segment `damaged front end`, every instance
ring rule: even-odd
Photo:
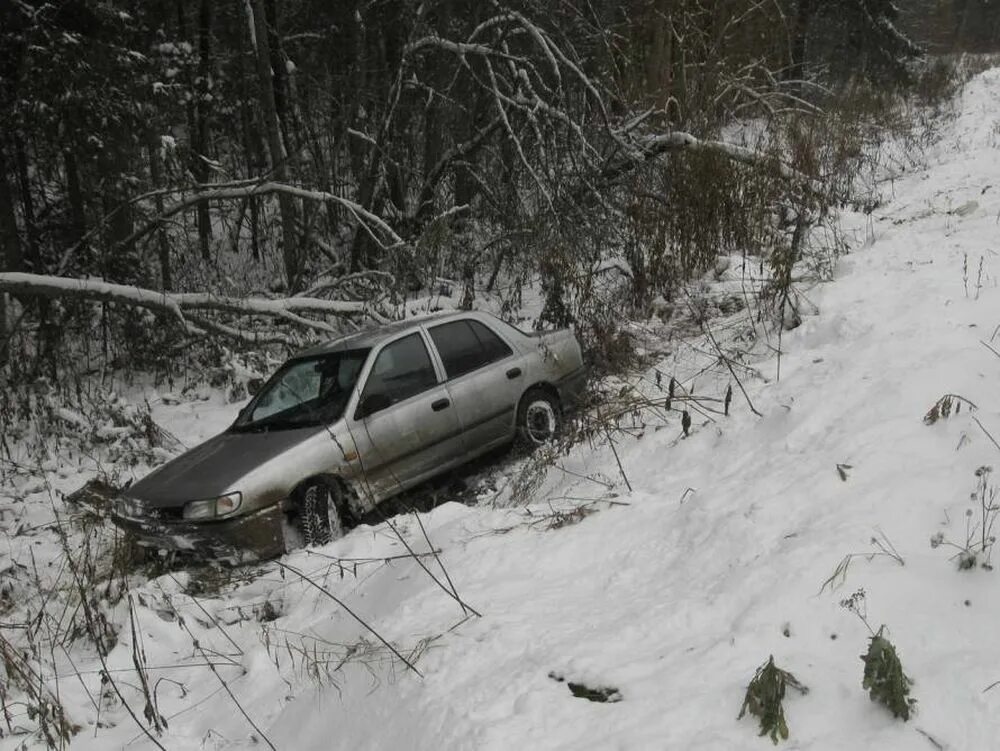
[[[246,514],[223,518],[207,514],[207,506],[157,508],[104,483],[93,481],[66,497],[67,502],[88,506],[96,511],[105,511],[116,526],[143,548],[176,552],[200,558],[220,560],[236,564],[249,563],[278,556],[285,552],[285,544],[282,507],[277,504]]]

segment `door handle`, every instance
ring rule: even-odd
[[[446,398],[442,398],[433,402],[431,405],[433,411],[440,411],[446,408],[450,405],[450,401]]]
[[[508,379],[514,379],[522,375],[522,371],[519,367],[515,367],[506,371],[506,375]]]

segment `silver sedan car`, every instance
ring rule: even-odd
[[[411,319],[315,346],[292,357],[264,384],[228,430],[167,463],[127,489],[114,505],[113,519],[146,546],[194,551],[241,559],[277,555],[298,543],[322,544],[338,536],[380,502],[497,447],[518,440],[531,447],[557,438],[565,411],[577,404],[586,384],[579,343],[569,330],[527,334],[485,313],[460,312]]]

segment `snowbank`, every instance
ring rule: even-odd
[[[1000,461],[992,436],[1000,437],[1000,358],[982,343],[1000,348],[995,241],[1000,204],[1000,70],[979,75],[967,88],[945,138],[928,154],[927,169],[896,177],[875,214],[844,217],[855,250],[838,264],[837,279],[808,294],[821,312],[784,336],[780,381],[774,360],[757,363],[763,378],[745,383],[762,418],[754,418],[737,392],[731,417],[696,422],[691,437],[680,441],[676,425],[617,445],[633,493],[625,492],[609,449],[578,448],[548,475],[543,497],[526,512],[446,504],[421,517],[396,517],[398,535],[385,524],[361,528],[319,551],[298,551],[215,594],[194,595],[177,574],[133,583],[139,634],[161,713],[170,722],[160,741],[168,748],[391,749],[702,749],[769,748],[752,718],[736,722],[746,684],[770,653],[812,691],[785,697],[791,749],[987,749],[999,746],[1000,688],[1000,644],[993,634],[1000,615],[999,571],[959,569],[948,545],[931,546],[933,535],[964,545],[977,468]],[[838,603],[861,587],[866,591],[867,620],[875,630],[884,623],[913,682],[918,713],[906,724],[871,702],[860,685],[869,629]],[[94,654],[75,654],[82,683],[70,671],[60,680],[61,695],[84,730],[74,738],[73,748],[152,747],[111,699],[95,734],[94,700],[103,702]],[[120,674],[126,698],[140,707],[129,628],[106,660]],[[578,498],[608,498],[609,483],[619,495],[566,525],[545,518]],[[941,396],[956,393],[978,406],[925,425],[923,417]],[[340,599],[416,664],[418,677],[328,596]],[[619,690],[621,701],[601,703],[574,696],[568,683]],[[454,597],[430,546],[439,551],[458,597],[483,616],[471,616]],[[425,557],[407,560],[400,536]],[[0,739],[0,749],[19,744],[17,737]],[[168,427],[185,440],[179,419]]]

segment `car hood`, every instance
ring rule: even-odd
[[[181,506],[189,501],[212,498],[239,487],[239,480],[265,463],[322,431],[322,426],[296,429],[261,432],[226,432],[212,438],[160,467],[129,488],[124,494],[158,508]]]

